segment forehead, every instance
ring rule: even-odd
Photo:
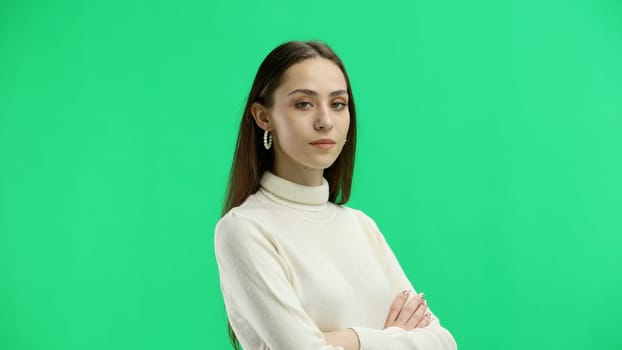
[[[339,90],[346,90],[346,83],[344,74],[338,66],[333,62],[327,59],[319,57],[315,57],[301,61],[291,66],[284,72],[281,85],[277,90],[289,92],[294,89],[303,88],[314,90],[321,94]]]

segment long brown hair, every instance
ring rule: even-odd
[[[320,57],[333,61],[343,72],[347,86],[350,121],[347,137],[347,141],[338,157],[332,165],[324,170],[323,175],[329,183],[329,201],[340,205],[348,202],[350,196],[354,165],[356,142],[356,115],[354,101],[349,79],[342,61],[327,44],[317,41],[292,41],[281,44],[271,51],[261,64],[256,75],[243,112],[227,190],[222,212],[223,217],[230,209],[238,206],[259,189],[259,182],[264,171],[273,169],[274,155],[272,150],[266,150],[263,146],[263,136],[264,130],[257,125],[251,113],[251,107],[254,102],[258,102],[267,107],[271,107],[273,103],[273,94],[280,84],[283,73],[291,66],[306,59]],[[229,336],[234,349],[239,350],[240,345],[229,321],[228,323]]]

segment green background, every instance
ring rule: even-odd
[[[425,292],[433,310],[464,349],[622,349],[622,301],[622,2],[617,0],[409,1],[394,2],[324,1],[302,2],[160,1],[1,1],[0,6],[0,349],[228,349],[225,314],[213,251],[213,228],[219,216],[243,104],[260,61],[276,44],[294,39],[327,41],[342,57],[351,77],[361,126],[351,207],[362,209],[378,223],[416,289]]]

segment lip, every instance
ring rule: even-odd
[[[311,145],[317,148],[324,149],[326,149],[324,150],[330,149],[335,146],[336,142],[334,140],[327,138],[322,138],[324,139],[320,139],[310,142]]]
[[[326,145],[333,144],[337,143],[334,140],[326,138],[322,139],[321,139],[310,142],[310,144],[315,145],[325,144]]]

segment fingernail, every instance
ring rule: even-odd
[[[409,294],[410,291],[409,290],[405,290],[401,293],[406,295]]]
[[[428,312],[426,312],[425,316],[429,318],[431,317],[431,314]]]
[[[425,295],[423,292],[419,294],[419,296],[422,300],[423,299]]]
[[[423,300],[423,304],[426,305],[427,305],[427,300]]]

